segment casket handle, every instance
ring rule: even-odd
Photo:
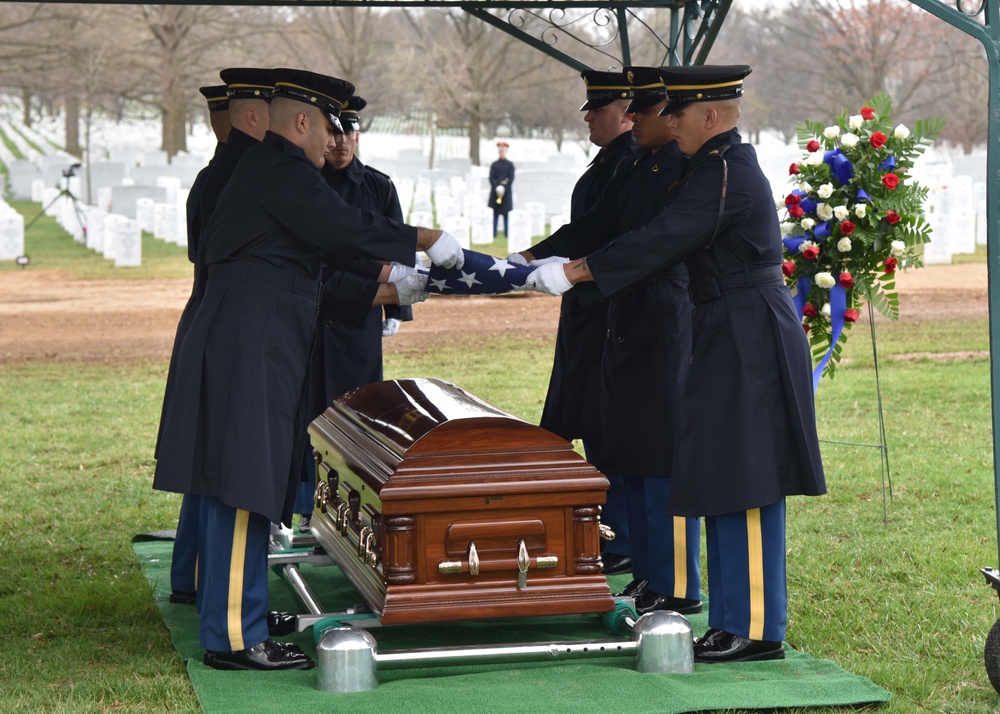
[[[599,532],[600,538],[609,541],[615,540],[616,536],[615,532],[608,526],[604,524],[599,524]]]
[[[518,554],[514,562],[510,559],[481,560],[474,541],[469,543],[468,552],[468,561],[440,561],[438,566],[439,574],[450,574],[466,572],[475,578],[480,572],[506,570],[514,566],[519,570],[519,581],[522,573],[533,567],[537,569],[546,569],[557,568],[559,561],[558,556],[550,555],[543,555],[535,557],[529,555],[525,541],[521,540],[518,547]]]
[[[480,569],[480,561],[474,541],[470,541],[468,551],[469,573],[474,577],[479,575]]]

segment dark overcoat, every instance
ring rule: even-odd
[[[153,484],[158,489],[218,498],[227,505],[261,514],[275,522],[290,522],[305,439],[306,373],[315,330],[322,256],[325,251],[413,265],[416,248],[416,229],[344,204],[298,146],[270,132],[262,143],[247,150],[219,199],[204,236],[204,252],[208,275],[206,290],[181,349],[175,398],[164,416],[162,445]]]
[[[606,335],[608,306],[596,286],[590,283],[581,283],[562,296],[553,365],[540,425],[566,439],[596,439],[599,435],[599,426],[594,416],[599,413],[599,393],[593,386],[599,383],[601,355]],[[571,198],[571,219],[582,216],[596,204],[619,168],[635,151],[634,139],[628,130],[600,150],[575,186]]]
[[[661,478],[670,477],[684,376],[690,356],[691,332],[691,305],[687,290],[687,270],[679,264],[628,290],[616,294],[609,301],[599,380],[595,386],[599,396],[598,412],[589,416],[601,426],[598,448],[587,457],[605,473],[629,477]],[[589,212],[556,231],[541,247],[541,252],[576,258],[593,252],[623,232],[641,227],[654,218],[674,195],[670,190],[682,175],[686,162],[673,141],[653,155],[648,151],[638,152],[629,171],[610,185],[603,198]]]
[[[512,186],[515,175],[515,168],[513,163],[505,158],[494,161],[490,167],[489,179],[491,189],[487,205],[496,213],[506,214],[513,208],[512,195]],[[499,200],[495,189],[500,185],[505,185],[505,193]]]
[[[324,258],[323,273],[323,295],[319,312],[319,325],[310,368],[310,420],[322,413],[336,397],[360,386],[382,380],[382,307],[371,305],[379,288],[377,279],[383,266],[379,262],[361,258],[345,260],[328,253]],[[403,222],[403,217],[397,194],[390,178],[385,174],[365,165],[355,157],[350,165],[341,170],[325,167],[322,172],[328,184],[349,204]],[[386,314],[412,320],[412,311],[407,305],[402,312],[398,306],[387,306]]]
[[[182,312],[175,335],[168,371],[161,414],[161,423],[153,456],[158,459],[162,434],[163,416],[170,402],[179,351],[205,289],[206,275],[203,256],[198,254],[202,244],[201,234],[218,200],[219,195],[226,184],[244,150],[258,141],[235,128],[230,131],[226,142],[218,142],[213,158],[207,166],[199,172],[189,192],[186,209],[188,256],[194,267],[194,279],[192,293]]]
[[[734,130],[710,139],[692,158],[677,199],[645,228],[625,234],[587,259],[601,292],[608,297],[626,293],[669,267],[687,263],[695,307],[692,356],[684,393],[683,416],[668,510],[681,516],[714,516],[766,506],[787,496],[825,494],[825,484],[816,429],[809,346],[779,267],[782,260],[779,226],[771,189],[758,164],[754,150]],[[719,220],[724,160],[728,170],[726,202]]]

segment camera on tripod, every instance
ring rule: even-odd
[[[70,166],[62,171],[62,177],[69,178],[75,175],[77,170],[83,165],[80,163],[75,163]]]

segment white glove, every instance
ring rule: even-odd
[[[504,185],[501,184],[496,186],[495,192],[498,197],[502,197],[505,195],[506,189]]]
[[[512,253],[505,258],[507,262],[522,266],[527,266],[528,263],[524,256],[518,252],[514,252],[516,253]]]
[[[401,320],[394,318],[387,318],[383,321],[382,330],[382,337],[390,337],[396,334],[401,324]],[[398,292],[398,285],[397,290]]]
[[[460,268],[464,266],[464,254],[461,246],[456,238],[446,231],[425,251],[433,264],[447,268]]]
[[[390,265],[390,273],[387,282],[394,283],[407,276],[416,272],[417,272],[417,268],[404,265],[393,261]]]
[[[552,257],[532,260],[528,265],[535,268],[554,263],[563,264],[569,262],[569,258],[558,256],[550,256]]]
[[[399,305],[409,305],[426,300],[429,295],[425,290],[428,278],[425,273],[415,272],[402,278],[398,282],[394,282],[397,293]]]
[[[561,262],[550,262],[537,268],[527,276],[526,283],[527,289],[559,296],[574,286],[566,276]]]

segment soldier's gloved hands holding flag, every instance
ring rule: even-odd
[[[464,264],[464,255],[463,250],[457,239],[446,231],[442,231],[436,241],[425,250],[434,265],[440,266],[446,268],[462,268]]]
[[[428,277],[427,273],[420,270],[416,270],[411,273],[391,282],[395,286],[399,305],[409,305],[426,300],[428,295],[425,289],[427,285]]]
[[[390,337],[396,334],[401,324],[401,320],[394,318],[387,318],[383,321],[382,330],[382,337]]]
[[[570,262],[568,258],[560,256],[553,256],[545,258],[533,260],[526,264],[536,269],[537,268],[552,263],[557,263],[561,265]]]
[[[574,286],[566,276],[564,269],[565,259],[558,259],[554,260],[550,258],[532,262],[532,266],[536,263],[543,263],[526,277],[526,289],[560,296]]]

